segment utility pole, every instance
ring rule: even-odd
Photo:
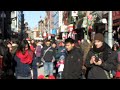
[[[112,22],[113,24],[112,19],[112,11],[109,11],[108,14],[108,44],[112,49],[113,44],[112,33]]]
[[[2,36],[4,40],[5,31],[4,28],[4,10],[2,13],[3,17],[2,15],[2,26],[3,32],[3,36]]]
[[[24,37],[23,33],[24,29],[24,15],[22,10],[21,12],[21,39],[22,41]]]
[[[4,18],[6,18],[6,15],[4,11],[3,10],[1,15],[2,19],[2,38],[4,41],[5,35],[5,31],[4,28],[5,30],[4,25],[5,21],[4,23]]]

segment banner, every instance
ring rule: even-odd
[[[52,29],[52,34],[56,35],[57,34],[57,30],[56,29]]]
[[[72,16],[74,17],[78,16],[78,11],[72,11]]]

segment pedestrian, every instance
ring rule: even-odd
[[[110,76],[111,74],[109,72],[114,69],[115,69],[116,65],[116,61],[114,61],[114,60],[116,56],[117,55],[114,55],[111,48],[104,42],[104,38],[103,34],[99,33],[98,32],[95,36],[94,41],[93,48],[90,49],[88,53],[86,58],[85,65],[87,68],[87,69],[89,68],[87,79],[108,79],[112,78]]]
[[[54,51],[52,47],[51,46],[51,41],[50,40],[46,40],[45,44],[46,46],[42,48],[41,55],[41,59],[44,63],[44,73],[45,77],[53,76],[53,64],[55,60],[54,53]]]
[[[33,53],[30,48],[29,43],[28,44],[27,40],[23,40],[19,43],[21,44],[19,45],[14,58],[17,64],[15,68],[16,78],[19,79],[31,79],[31,66],[33,59]]]
[[[63,55],[65,54],[61,55],[59,61],[58,61],[56,66],[58,67],[58,79],[62,79],[62,77],[64,66],[65,56]]]
[[[92,45],[90,41],[88,40],[83,40],[83,42],[81,42],[80,47],[82,49],[83,53],[83,65],[82,69],[84,78],[86,78],[88,73],[88,69],[85,67],[85,63],[86,57],[89,51],[92,47]]]
[[[112,50],[116,52],[117,52],[118,48],[119,50],[119,46],[116,42],[115,44],[113,44]]]
[[[52,47],[55,59],[54,64],[53,62],[54,71],[53,69],[54,73],[53,71],[55,78],[57,75],[57,66],[56,68],[57,60],[56,56],[57,52],[57,46],[56,42],[52,42],[51,48]]]
[[[56,54],[56,58],[59,59],[60,59],[60,56],[66,53],[63,52],[67,50],[65,48],[65,44],[62,40],[59,44],[58,49]]]
[[[63,72],[62,77],[64,79],[80,79],[82,72],[82,63],[83,57],[82,52],[79,48],[75,47],[75,43],[73,39],[71,38],[69,38],[65,40],[65,45],[67,52],[67,56],[66,54],[65,60]]]
[[[12,45],[10,41],[5,41],[4,44],[9,50],[9,59],[11,63],[11,69],[10,67],[11,73],[11,80],[13,78],[14,79],[15,78],[14,74],[15,72],[14,59],[13,60],[14,57],[12,53],[13,49]]]
[[[31,45],[35,48],[36,48],[36,44],[34,40],[32,38],[31,43]]]
[[[114,79],[120,79],[120,64],[118,64],[117,67],[117,69],[115,73]]]
[[[10,53],[9,48],[3,43],[5,42],[1,42],[0,45],[0,79],[14,79],[12,78],[13,74],[12,69],[11,70],[12,67],[12,63],[11,65],[12,61],[12,57]]]
[[[35,59],[37,59],[37,63],[39,67],[41,63],[41,50],[43,47],[41,44],[40,40],[37,44],[35,52]]]
[[[56,68],[57,66],[57,75],[59,79],[62,79],[62,75],[64,67],[64,63],[66,55],[66,51],[67,52],[65,48],[65,44],[62,40],[59,44],[58,50],[56,54],[57,63]]]
[[[117,62],[119,65],[120,56],[120,52],[119,45],[116,43],[114,43],[112,49],[112,50],[114,54],[114,56],[115,54],[118,62]],[[116,69],[111,71],[113,76],[114,77],[115,77]],[[117,69],[117,66],[116,67]]]
[[[31,72],[33,76],[32,75],[32,79],[37,79],[38,75],[38,71],[37,68],[38,70],[37,65],[37,60],[35,56],[35,47],[33,43],[34,43],[34,40],[32,40],[32,43],[30,38],[27,38],[27,40],[29,44],[30,48],[33,53],[33,60],[31,66],[32,72]]]

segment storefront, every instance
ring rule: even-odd
[[[116,30],[117,30],[117,29],[120,25],[120,11],[113,11],[112,15],[113,23],[113,29]]]

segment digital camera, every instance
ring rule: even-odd
[[[99,58],[96,54],[95,56],[95,61],[98,62],[99,60]]]

